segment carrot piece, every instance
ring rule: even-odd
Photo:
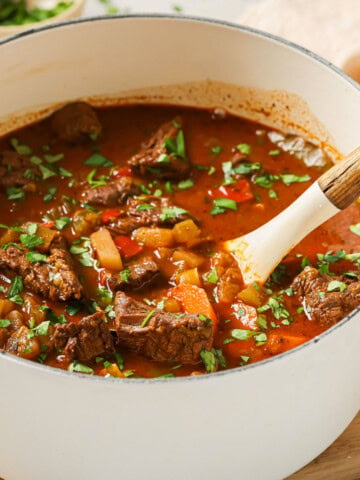
[[[251,340],[235,341],[223,345],[223,351],[225,354],[237,359],[240,359],[241,356],[244,355],[248,356],[250,351],[251,351],[254,346],[254,341],[252,338]]]
[[[267,347],[270,353],[274,355],[282,353],[286,351],[294,348],[306,342],[309,338],[305,336],[301,335],[293,335],[281,333],[273,331],[268,336]]]
[[[168,296],[173,298],[177,300],[182,306],[185,312],[189,314],[198,314],[200,313],[211,319],[215,328],[217,327],[218,321],[217,317],[213,308],[204,289],[201,288],[195,285],[187,284],[179,284],[178,286],[173,288],[168,291]]]

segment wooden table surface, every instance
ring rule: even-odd
[[[308,465],[286,480],[360,480],[360,412],[345,432],[322,454]]]

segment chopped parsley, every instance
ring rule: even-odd
[[[18,139],[14,138],[10,140],[10,142],[15,151],[20,155],[31,155],[32,153],[32,149],[28,146],[24,144],[21,144]]]
[[[41,164],[40,166],[39,164],[39,168],[42,175],[42,179],[45,180],[52,177],[57,176],[57,174],[54,170],[54,169],[47,166]]]
[[[235,200],[233,200],[225,198],[219,198],[214,200],[214,204],[213,208],[210,213],[213,215],[224,213],[227,209],[235,211],[237,210],[237,204]]]
[[[113,298],[113,292],[105,287],[100,287],[99,289],[98,287],[96,294],[98,298],[99,296],[99,301],[102,305],[106,305],[110,304]]]
[[[30,162],[35,165],[40,165],[42,163],[42,159],[40,157],[36,156],[31,156],[30,158]]]
[[[157,159],[157,163],[165,164],[169,164],[170,162],[170,158],[168,154],[164,153],[162,153]]]
[[[32,338],[36,336],[40,336],[47,335],[49,330],[50,322],[50,320],[48,320],[41,322],[39,325],[31,329],[29,334],[29,338]]]
[[[52,201],[55,197],[55,196],[57,189],[56,187],[51,187],[48,189],[48,193],[43,197],[44,202],[48,202]]]
[[[311,180],[311,177],[308,175],[303,175],[299,176],[294,174],[281,174],[280,177],[284,184],[288,186],[294,183],[300,183],[307,182]]]
[[[206,324],[212,324],[212,320],[208,317],[205,315],[201,313],[199,313],[198,316],[199,320],[203,321]]]
[[[22,292],[24,287],[23,286],[23,280],[21,276],[15,276],[12,281],[8,291],[7,298],[11,299]]]
[[[235,181],[232,177],[233,173],[234,173],[233,169],[233,165],[231,161],[227,161],[222,163],[222,169],[224,176],[224,184],[227,185],[234,183],[235,183]]]
[[[349,227],[351,232],[359,236],[360,236],[360,223],[352,225]]]
[[[13,187],[8,187],[6,190],[7,195],[9,200],[23,200],[25,197],[25,193],[21,188]]]
[[[119,369],[122,370],[124,369],[124,359],[121,353],[117,352],[115,353],[114,354],[115,359],[117,366],[118,364]]]
[[[82,307],[81,303],[77,302],[73,302],[67,305],[65,310],[68,315],[73,316],[77,314],[81,309]]]
[[[20,235],[20,242],[27,248],[31,249],[44,243],[43,239],[37,235],[28,233],[25,233]]]
[[[147,203],[145,203],[137,205],[136,210],[141,211],[145,211],[150,210],[156,208],[152,205]]]
[[[342,292],[346,290],[347,286],[345,283],[337,280],[332,280],[334,281],[330,281],[328,285],[327,290],[329,292],[339,291]]]
[[[281,296],[275,297],[270,297],[267,304],[263,305],[256,310],[260,313],[270,310],[275,318],[278,320],[291,317],[289,312],[283,305],[281,301],[282,299],[282,294]]]
[[[91,253],[91,245],[89,237],[79,237],[81,238],[73,242],[70,249],[70,253],[78,256],[78,259],[81,264],[86,267],[94,267],[95,263],[96,263]]]
[[[252,173],[261,169],[261,164],[259,163],[241,163],[239,166],[233,169],[234,173],[243,175]]]
[[[269,193],[269,198],[276,199],[277,201],[278,197],[278,196],[275,190],[271,189],[270,188],[268,195]]]
[[[94,374],[94,370],[92,368],[82,364],[75,361],[69,365],[68,370],[72,372],[82,373],[89,374]]]
[[[254,337],[258,335],[259,335],[259,331],[250,330],[246,329],[234,329],[231,331],[231,335],[233,339],[242,341],[249,340]]]
[[[262,314],[258,315],[257,322],[256,322],[261,329],[266,330],[268,328],[267,324],[267,320],[265,315],[260,315]]]
[[[176,218],[180,216],[188,213],[185,209],[177,207],[166,207],[168,208],[163,208],[160,217],[161,221],[165,222],[165,221]]]
[[[208,282],[213,284],[217,284],[219,279],[216,268],[214,267],[208,274],[204,275],[204,279]]]
[[[192,179],[186,179],[188,180],[183,180],[178,183],[178,188],[184,190],[191,188],[193,185],[194,187],[194,180]]]
[[[14,2],[11,0],[1,0],[1,6],[0,25],[23,25],[36,22],[43,21],[58,15],[73,5],[73,1],[66,2],[64,1],[60,1],[56,2],[56,5],[49,9],[47,8],[41,8],[37,7],[30,10],[27,9],[25,0],[21,0]]]
[[[221,349],[217,349],[213,348],[211,351],[205,350],[201,350],[200,355],[206,370],[208,373],[212,373],[217,371],[219,367],[220,366],[224,368],[226,368],[226,362]]]
[[[67,217],[60,217],[60,218],[55,220],[55,226],[57,230],[62,230],[68,226],[71,222],[71,218]]]
[[[185,160],[186,154],[185,145],[184,134],[182,130],[179,130],[175,141],[173,138],[165,138],[164,145],[167,150],[167,152],[181,158],[181,159]]]
[[[93,188],[98,188],[96,187],[107,185],[107,183],[108,177],[102,175],[97,178],[95,178],[95,177],[97,173],[97,168],[94,169],[87,175],[86,180],[89,185]]]
[[[224,149],[220,146],[215,146],[211,148],[211,153],[215,155],[219,155],[222,151]]]
[[[59,174],[63,177],[72,177],[73,175],[72,173],[65,169],[61,167],[59,167]]]
[[[269,151],[269,155],[272,156],[277,156],[281,154],[281,150],[277,149]]]
[[[249,155],[251,151],[251,148],[249,144],[243,143],[242,144],[238,144],[236,147],[238,151],[245,155]]]
[[[93,153],[89,158],[84,161],[84,165],[90,166],[101,167],[109,167],[113,165],[113,162],[108,159],[102,155],[98,153]]]
[[[44,157],[46,161],[46,162],[51,164],[56,163],[64,158],[64,154],[62,153],[58,154],[54,154],[56,155],[49,154],[45,154]]]
[[[268,173],[263,174],[265,175],[258,176],[253,180],[254,184],[266,189],[271,189],[273,186],[274,181],[278,180],[279,176]]]
[[[120,277],[123,282],[128,283],[131,275],[131,273],[129,269],[125,269],[120,272]]]
[[[179,5],[173,5],[172,8],[174,12],[179,14],[183,12],[183,7]]]
[[[37,263],[37,262],[41,263],[46,262],[47,258],[48,257],[44,254],[43,254],[36,252],[30,252],[26,253],[26,259],[30,261],[32,263]]]
[[[151,310],[146,316],[142,322],[140,326],[142,327],[140,328],[144,328],[149,321],[155,313],[155,310]]]
[[[173,191],[172,185],[170,181],[167,181],[165,184],[165,189],[167,193],[171,194]]]
[[[11,322],[7,319],[0,319],[0,328],[6,328],[11,325]]]

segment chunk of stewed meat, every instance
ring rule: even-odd
[[[35,181],[38,173],[37,167],[30,163],[28,159],[18,154],[16,151],[6,150],[0,153],[0,188],[5,190],[12,187],[23,188],[24,191],[29,192],[34,192],[36,189]]]
[[[78,323],[56,324],[55,331],[53,337],[54,347],[63,354],[70,360],[77,360],[81,362],[86,362],[92,360],[97,356],[111,354],[115,352],[113,338],[108,326],[105,322],[105,316],[103,312],[98,312],[90,316],[84,318]]]
[[[41,353],[41,348],[40,343],[38,338],[32,336],[30,331],[27,327],[23,325],[17,330],[12,333],[8,339],[5,345],[5,351],[18,356],[25,358],[32,359],[36,357]]]
[[[60,139],[70,143],[76,143],[81,141],[91,135],[97,136],[101,134],[102,128],[96,113],[89,105],[83,102],[75,102],[66,105],[55,112],[51,118],[51,125],[54,132],[57,136]]]
[[[157,264],[151,257],[144,257],[129,265],[120,274],[111,276],[108,281],[108,285],[112,290],[116,291],[120,290],[124,291],[131,290],[139,290],[149,286],[159,278],[160,272],[159,266]]]
[[[171,227],[178,223],[191,217],[184,209],[174,206],[168,198],[148,195],[143,195],[138,197],[129,198],[128,203],[123,215],[116,218],[109,228],[117,234],[125,235],[140,227],[160,226]]]
[[[136,195],[140,193],[139,187],[138,186],[131,177],[124,176],[105,185],[94,188],[88,188],[83,191],[82,196],[82,200],[91,204],[107,207],[119,205],[123,204],[129,196]]]
[[[80,299],[83,293],[83,289],[75,272],[70,254],[65,249],[54,247],[50,248],[50,254],[43,263],[37,262],[31,262],[27,257],[25,250],[19,245],[10,245],[6,248],[0,249],[0,270],[7,272],[13,272],[21,276],[23,280],[25,288],[46,298],[57,301],[67,301],[73,299]]]
[[[187,158],[184,146],[182,126],[182,121],[180,117],[176,117],[175,119],[160,126],[156,133],[143,144],[141,150],[128,161],[129,165],[136,174],[143,176],[149,176],[154,178],[167,179],[180,179],[185,177],[189,172],[190,168],[190,164]]]
[[[298,295],[304,307],[304,311],[311,320],[317,321],[328,327],[335,324],[360,305],[360,274],[355,278],[344,276],[330,276],[325,274],[321,275],[317,269],[310,267],[306,267],[294,280],[291,287],[296,295]]]
[[[198,315],[178,314],[171,314],[151,307],[142,302],[129,297],[124,292],[117,292],[115,301],[116,325],[119,345],[153,360],[158,361],[173,361],[185,364],[195,364],[201,362],[200,353],[203,349],[207,350],[211,349],[213,340],[213,324],[202,320]]]
[[[230,303],[234,300],[235,296],[239,293],[243,285],[242,276],[240,271],[234,259],[231,255],[224,252],[218,252],[211,258],[211,266],[216,271],[216,275],[218,279],[216,291],[218,300],[219,302]]]

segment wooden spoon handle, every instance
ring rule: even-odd
[[[358,147],[343,160],[322,175],[318,180],[321,189],[327,197],[337,208],[342,209],[347,207],[360,196],[360,147]]]

